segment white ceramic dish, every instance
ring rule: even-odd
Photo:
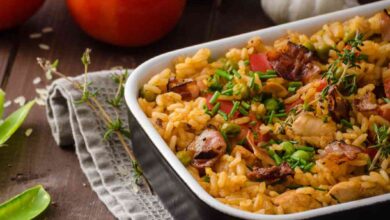
[[[196,195],[205,203],[217,210],[232,216],[247,219],[303,219],[346,210],[390,200],[390,194],[386,194],[369,198],[307,211],[298,213],[281,215],[269,215],[252,213],[233,208],[220,202],[207,193],[190,174],[167,145],[148,119],[140,107],[137,101],[139,88],[153,76],[171,64],[172,60],[179,55],[193,55],[199,48],[209,48],[215,57],[222,55],[230,48],[237,47],[242,47],[252,36],[259,36],[267,43],[285,34],[287,30],[292,30],[304,33],[309,34],[318,29],[324,24],[334,21],[342,21],[358,15],[363,16],[369,16],[379,11],[390,7],[390,1],[381,1],[379,2],[365,5],[337,12],[298,21],[230,37],[193,46],[166,53],[151,59],[147,61],[134,70],[126,83],[125,90],[125,98],[128,106],[131,112],[154,144],[158,149],[165,159],[192,191]]]

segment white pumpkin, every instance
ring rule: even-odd
[[[301,19],[318,15],[351,7],[359,5],[358,0],[260,0],[263,9],[268,16],[276,23],[282,23]]]

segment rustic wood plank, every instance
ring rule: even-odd
[[[134,67],[147,59],[164,52],[197,43],[206,41],[208,33],[204,28],[208,23],[208,19],[211,9],[211,3],[206,0],[200,0],[189,1],[182,19],[174,30],[167,36],[158,42],[144,48],[119,48],[95,41],[87,36],[75,25],[66,9],[64,1],[48,0],[40,12],[21,28],[18,37],[18,50],[10,67],[8,69],[9,75],[4,86],[7,93],[7,98],[12,100],[21,94],[30,99],[35,98],[35,86],[31,83],[36,76],[42,76],[40,68],[36,65],[36,56],[60,60],[60,70],[69,75],[76,75],[82,72],[82,67],[79,57],[87,46],[93,50],[91,71],[105,69],[115,66]],[[0,169],[3,170],[0,176],[0,195],[2,200],[22,191],[26,188],[39,183],[43,184],[49,191],[55,204],[50,207],[43,217],[50,219],[112,219],[112,216],[89,186],[83,186],[87,181],[79,166],[76,156],[72,150],[65,150],[57,147],[50,134],[50,129],[46,121],[44,108],[36,106],[23,126],[10,140],[7,147],[0,148]],[[38,32],[46,26],[53,27],[54,32],[43,36],[39,39],[29,39],[29,33]],[[27,128],[33,128],[33,134],[26,139],[24,133]],[[50,50],[42,50],[37,46],[41,43],[50,45]],[[14,105],[7,109],[7,113],[18,107]],[[6,47],[13,46],[7,42]],[[43,83],[38,87],[44,87]]]
[[[11,66],[16,54],[18,43],[16,37],[17,37],[18,29],[13,29],[11,30],[7,30],[0,32],[0,78],[1,86],[5,85],[4,82],[4,78],[6,78]]]

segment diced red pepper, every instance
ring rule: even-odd
[[[233,103],[230,101],[219,101],[217,102],[221,103],[220,108],[220,110],[226,113],[227,114],[229,114],[233,107]],[[207,94],[206,97],[207,102],[206,100],[207,107],[211,110],[214,106],[214,105],[210,103],[210,99],[212,98],[213,94]],[[236,111],[234,115],[233,114],[233,118],[235,118],[239,116],[239,111]]]
[[[328,84],[326,80],[322,79],[320,83],[320,84],[316,89],[317,92],[321,92]]]
[[[272,68],[267,59],[267,58],[266,54],[260,53],[258,54],[253,54],[249,56],[250,67],[252,71],[259,71],[264,72],[267,70],[272,69]]]

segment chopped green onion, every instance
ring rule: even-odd
[[[241,107],[238,108],[238,109],[241,114],[247,116],[249,114],[248,111]]]
[[[268,153],[272,158],[273,158],[277,165],[280,165],[282,162],[282,160],[279,155],[274,152],[273,150],[269,150]]]
[[[228,117],[226,113],[220,110],[218,110],[218,114],[222,116],[225,121],[229,120],[228,119]]]
[[[216,91],[211,98],[210,101],[211,104],[215,104],[217,100],[220,95],[220,92],[218,91]]]
[[[250,108],[250,104],[244,101],[242,101],[241,104],[246,110],[249,110]]]
[[[386,103],[390,103],[390,99],[388,98],[383,98],[383,99]]]
[[[233,116],[238,109],[240,104],[241,103],[237,101],[233,101],[233,103],[234,103],[232,108],[228,116],[231,117]]]
[[[272,121],[275,113],[274,110],[272,110],[268,120],[268,124],[270,124]]]
[[[221,105],[221,103],[219,102],[217,103],[216,104],[213,108],[212,107],[211,113],[213,116],[217,113]]]
[[[278,73],[274,70],[268,69],[270,70],[266,70],[266,74],[278,75],[276,74]]]
[[[245,60],[244,63],[245,65],[249,65],[250,63],[250,61],[249,60]]]
[[[344,119],[341,119],[340,123],[345,127],[348,128],[352,128],[353,127],[352,123]]]
[[[303,167],[304,172],[305,171],[310,171],[311,169],[314,165],[314,164],[315,163],[311,162],[307,164]]]
[[[216,72],[216,74],[230,81],[230,80],[234,79],[232,78],[234,77],[227,72],[223,70],[219,69],[217,69]]]
[[[240,74],[237,70],[233,69],[232,71],[235,77],[238,77],[236,78],[241,79],[241,75]]]
[[[250,78],[248,85],[250,89],[251,87],[251,90],[254,86],[255,82],[255,78],[254,77],[250,77]]]
[[[221,92],[222,95],[227,95],[231,96],[233,93],[233,89],[231,88],[229,89],[227,89]]]
[[[303,146],[296,146],[298,147],[294,147],[298,150],[302,150],[312,152],[316,151],[315,150],[313,147]]]
[[[210,181],[210,177],[206,175],[202,177],[202,180],[205,182],[209,183]]]
[[[265,79],[276,78],[277,76],[278,75],[269,74],[265,74],[263,75],[259,75],[260,80],[261,79]]]

